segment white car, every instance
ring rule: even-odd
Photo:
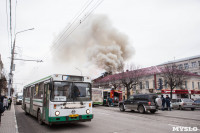
[[[172,103],[172,107],[175,109],[179,109],[180,110],[188,108],[190,108],[192,111],[195,110],[195,106],[196,108],[194,101],[190,99],[186,98],[182,98],[178,99],[174,99]]]

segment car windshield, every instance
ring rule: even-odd
[[[64,82],[54,82],[54,86],[51,94],[51,100],[54,101],[87,101],[91,100],[91,94],[90,96],[91,89],[91,85],[88,83],[80,83]]]
[[[194,102],[190,99],[182,99],[184,103],[185,102]]]
[[[18,99],[22,99],[22,96],[18,96]]]
[[[200,103],[200,99],[198,99],[193,102],[195,102]]]

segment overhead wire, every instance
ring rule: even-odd
[[[49,57],[49,54],[53,52],[51,51],[55,51],[53,50],[57,48],[54,48],[58,46],[54,45],[56,44],[58,43],[60,39],[62,39],[64,35],[65,35],[67,31],[69,31],[72,26],[77,20],[84,12],[92,3],[94,0],[88,0],[83,6],[81,9],[81,10],[78,11],[71,21],[70,25],[66,27],[66,30],[64,30],[58,39],[57,38],[55,42],[54,40],[54,44],[44,55],[45,56],[41,59],[44,60]]]
[[[11,0],[9,0],[10,6],[10,30],[11,42],[11,47],[12,45],[12,5]]]
[[[71,20],[72,21],[72,23],[71,22],[67,29],[62,34],[60,37],[55,40],[54,44],[58,42],[59,40],[62,39],[62,38],[65,34],[71,27],[75,22],[78,19],[78,17],[80,17],[81,14],[88,8],[88,6],[94,1],[92,0],[91,1],[89,0],[90,2],[89,3],[87,2],[84,5],[83,7],[84,9],[82,9],[80,10],[81,12],[76,14],[75,17]],[[86,5],[86,7],[84,7]],[[53,45],[54,47],[55,45]],[[88,3],[88,4],[87,4]],[[87,5],[86,4],[87,4]]]
[[[82,10],[79,10],[70,22],[71,22],[69,26],[70,27],[66,27],[67,30],[69,30],[71,27],[80,16],[89,6],[94,0],[89,0],[86,2],[85,3],[81,9]],[[47,60],[50,54],[52,49],[55,49],[52,47],[56,47],[55,46],[54,44],[44,55],[41,59],[44,61],[45,60]],[[41,62],[40,65],[39,63],[37,67],[41,66],[42,64]],[[60,36],[64,35],[64,32],[68,32],[66,31],[62,32],[62,35]],[[59,39],[56,39],[57,42],[60,38],[57,38]]]
[[[17,0],[16,0],[15,5],[15,23],[14,27],[15,25],[14,30],[14,34],[15,36],[17,23],[16,18],[17,6]]]
[[[85,3],[86,7],[85,8],[83,7],[85,9],[81,10],[81,12],[79,13],[78,17],[74,17],[75,19],[72,19],[73,22],[71,24],[64,32],[63,31],[61,37],[59,37],[59,39],[57,39],[56,43],[58,43],[58,40],[62,39],[62,43],[60,43],[56,45],[53,48],[51,47],[52,49],[49,50],[47,53],[47,54],[46,53],[42,60],[48,59],[49,56],[48,56],[48,53],[51,53],[53,55],[55,54],[55,51],[59,48],[61,44],[63,45],[62,43],[63,43],[63,41],[66,39],[82,24],[82,22],[84,22],[92,13],[104,0],[100,0],[96,2],[92,7],[93,7],[88,10],[88,12],[87,12],[88,14],[85,15],[84,18],[80,19],[82,21],[81,23],[78,23],[78,25],[74,27],[76,27],[70,30],[70,29],[74,23],[76,22],[77,19],[78,19],[78,17],[80,17],[81,14],[83,14],[85,10],[87,9],[92,2],[93,0],[89,2],[89,4],[86,5]],[[67,30],[69,33],[66,35]],[[62,38],[64,36],[64,40]],[[87,1],[86,3],[88,3]],[[66,36],[64,36],[65,34]],[[39,65],[40,66],[41,64]],[[69,30],[70,30],[70,31]],[[55,44],[55,43],[54,43]]]
[[[8,21],[8,6],[7,2],[9,1],[6,0],[6,9],[7,23],[7,27],[8,39],[8,43],[9,51],[11,51],[12,47],[12,45],[10,45],[9,32],[9,28],[8,24],[9,26]]]
[[[82,22],[78,23],[78,24],[75,28],[70,31],[69,34],[66,35],[62,42],[60,42],[57,46],[52,52],[52,55],[55,51],[55,50],[59,49],[58,48],[63,46],[63,42],[78,28],[92,13],[104,0],[100,0],[98,1],[97,1],[95,5],[88,11],[88,15],[84,16],[84,18],[80,20]]]

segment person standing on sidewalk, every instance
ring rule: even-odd
[[[167,110],[170,110],[171,111],[170,103],[170,99],[168,95],[166,95],[166,100]]]
[[[0,100],[0,126],[1,124],[1,117],[3,113],[5,110],[3,106],[3,104]]]
[[[8,101],[7,97],[4,97],[3,102],[4,109],[8,109]]]
[[[10,111],[12,100],[11,96],[8,100],[8,111],[9,109]]]
[[[166,100],[163,95],[161,95],[162,105],[162,111],[166,110],[165,109],[165,106]]]

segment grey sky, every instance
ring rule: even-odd
[[[113,23],[114,27],[128,36],[132,45],[135,49],[135,53],[133,57],[129,62],[132,62],[143,67],[156,65],[170,60],[177,59],[200,54],[200,1],[196,0],[139,0],[104,0],[102,3],[93,13],[107,15]],[[36,59],[48,59],[49,49],[53,41],[58,34],[70,23],[72,19],[88,0],[31,0],[18,0],[17,5],[16,20],[16,32],[26,29],[34,27],[35,30],[19,34],[17,37],[16,43],[17,47],[16,52],[20,54],[16,55],[21,58]],[[9,71],[9,59],[10,53],[9,49],[10,45],[8,37],[7,27],[6,6],[6,0],[0,0],[0,53],[7,72]],[[27,79],[26,75],[29,73],[37,72],[38,67],[43,66],[43,65],[32,62],[22,62],[16,61],[15,82],[22,83],[32,79]],[[73,73],[80,74],[76,69]],[[48,69],[45,69],[46,73],[48,73]],[[13,24],[15,21],[13,17]]]

